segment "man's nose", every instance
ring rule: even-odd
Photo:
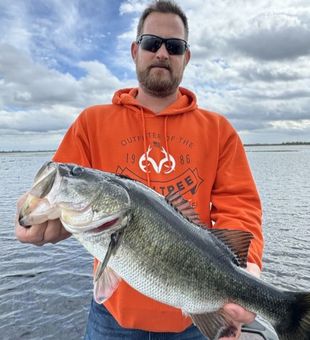
[[[157,50],[156,54],[156,58],[163,60],[161,59],[167,59],[169,58],[169,54],[164,43],[162,43],[161,47]]]

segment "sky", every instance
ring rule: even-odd
[[[97,104],[110,103],[114,92],[120,88],[137,86],[135,70],[130,53],[130,46],[136,35],[136,27],[139,16],[149,1],[139,0],[116,1],[106,0],[0,0],[0,150],[47,150],[56,149],[66,131],[80,112],[86,107]],[[187,14],[190,28],[189,42],[192,56],[184,74],[182,85],[196,93],[199,106],[226,116],[237,130],[244,143],[257,143],[310,142],[310,0],[176,0]]]

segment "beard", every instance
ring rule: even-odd
[[[137,66],[136,71],[138,80],[142,88],[149,94],[156,97],[166,97],[172,94],[176,91],[180,84],[182,79],[182,73],[178,76],[174,75],[169,65],[163,64],[155,64],[157,65],[152,65],[141,71]],[[156,66],[162,67],[166,69],[165,73],[169,72],[169,76],[165,75],[162,75],[157,72],[152,72],[152,68]]]

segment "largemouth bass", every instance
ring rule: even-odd
[[[211,339],[217,339],[222,336],[234,334],[236,330],[232,321],[222,310],[223,305],[230,302],[236,303],[265,317],[274,327],[281,340],[310,340],[310,292],[283,291],[245,272],[248,248],[253,235],[243,231],[204,229],[199,225],[199,219],[190,205],[177,192],[164,197],[139,182],[113,174],[69,164],[49,162],[41,168],[35,178],[34,183],[20,212],[19,220],[22,227],[44,222],[48,219],[60,218],[64,227],[75,236],[90,253],[101,261],[95,276],[94,296],[97,302],[102,302],[109,298],[117,287],[120,280],[124,280],[137,290],[149,297],[180,309],[189,316],[204,335]]]

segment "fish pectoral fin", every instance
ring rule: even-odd
[[[94,298],[97,303],[102,303],[108,299],[113,293],[116,289],[121,279],[111,268],[107,267],[108,262],[111,256],[115,254],[121,240],[123,233],[123,229],[112,234],[108,249],[102,262],[98,264],[94,277]]]
[[[100,304],[107,300],[113,293],[117,288],[121,279],[110,267],[105,267],[105,268],[99,279],[96,281],[94,281],[94,298],[97,303]]]
[[[233,323],[223,311],[217,311],[209,313],[201,314],[189,314],[194,324],[200,331],[204,335],[209,339],[216,340],[222,337],[236,336],[237,332],[237,328]]]
[[[95,273],[94,281],[97,282],[97,281],[101,276],[104,271],[111,256],[115,254],[117,249],[119,245],[123,234],[123,230],[119,230],[111,235],[111,239],[109,244],[107,252],[106,252],[104,260],[99,264]]]
[[[253,235],[249,232],[241,230],[225,229],[210,229],[209,231],[227,246],[232,251],[235,256],[238,265],[243,268],[247,267],[248,252],[251,241],[254,238]]]

